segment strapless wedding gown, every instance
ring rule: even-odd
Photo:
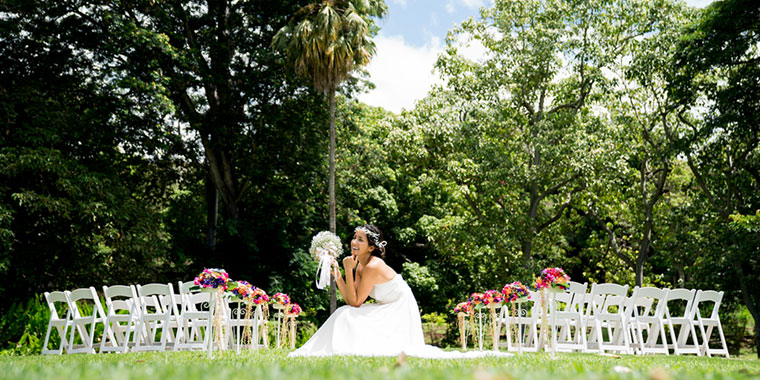
[[[290,357],[307,356],[354,355],[369,356],[397,356],[403,351],[406,355],[427,358],[469,358],[487,356],[511,356],[507,353],[490,351],[472,351],[468,352],[444,351],[437,347],[425,344],[420,315],[416,301],[411,290],[399,273],[393,279],[385,283],[375,285],[369,294],[378,303],[363,304],[358,308],[347,305],[338,308],[309,340],[301,347],[288,355]]]

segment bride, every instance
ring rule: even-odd
[[[412,291],[402,277],[384,262],[386,241],[382,240],[382,232],[373,225],[365,225],[356,228],[351,245],[351,256],[342,259],[346,279],[341,274],[337,262],[333,259],[332,266],[338,288],[347,305],[338,308],[309,340],[301,347],[288,356],[298,356],[360,355],[365,356],[395,356],[403,352],[408,355],[429,358],[465,358],[489,355],[509,356],[509,354],[490,351],[476,352],[446,352],[435,346],[425,345],[419,310]],[[368,297],[372,297],[378,303],[364,303]]]

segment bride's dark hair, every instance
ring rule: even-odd
[[[367,236],[368,245],[375,248],[370,255],[385,259],[385,245],[388,243],[384,241],[382,233],[379,228],[374,225],[370,224],[365,224],[365,225],[357,227],[357,230],[364,229]],[[370,233],[366,233],[367,230]]]

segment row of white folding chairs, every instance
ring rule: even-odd
[[[222,298],[221,328],[217,335],[217,341],[212,341],[215,303],[212,294],[207,292],[190,292],[193,282],[178,282],[180,293],[175,295],[173,284],[122,285],[104,286],[103,291],[106,306],[104,310],[94,287],[65,291],[45,292],[45,298],[51,313],[45,339],[43,345],[42,354],[82,353],[107,352],[182,350],[209,350],[215,345],[222,349],[240,348],[241,329],[249,327],[254,333],[248,348],[258,348],[258,330],[263,320],[261,308],[257,306],[254,318],[243,319],[241,304],[226,297]],[[58,347],[49,348],[53,329],[57,330],[60,340]],[[95,337],[97,324],[102,324],[102,334],[99,347],[96,347]],[[64,316],[58,313],[65,308]]]
[[[506,340],[501,346],[511,350],[539,351],[545,344],[542,326],[548,326],[548,337],[558,351],[605,352],[609,351],[632,354],[679,354],[714,355],[729,355],[718,311],[722,300],[723,292],[688,289],[663,289],[648,287],[634,287],[632,296],[628,296],[629,287],[616,284],[593,284],[587,294],[587,283],[571,282],[568,291],[548,295],[545,323],[540,293],[531,291],[531,302],[525,303],[527,312],[523,315],[512,317],[507,306],[502,308],[497,321],[499,336],[503,327]],[[684,312],[674,315],[668,304],[675,301],[682,302]],[[699,306],[712,303],[710,316],[702,316]],[[710,347],[713,330],[717,330],[720,347]],[[701,341],[697,337],[696,328],[700,331]]]

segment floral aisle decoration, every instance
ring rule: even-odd
[[[223,324],[222,318],[223,296],[224,292],[231,284],[234,288],[236,285],[230,278],[228,274],[224,269],[214,268],[205,268],[194,280],[194,285],[199,287],[204,291],[208,291],[212,292],[212,297],[216,299],[209,304],[215,304],[214,315],[214,341],[218,349],[223,350],[222,342]],[[209,348],[209,356],[212,350]]]
[[[296,329],[296,318],[302,311],[301,307],[296,303],[290,303],[287,308],[286,306],[284,319],[289,322],[287,324],[289,327],[289,343],[291,349],[295,349]]]
[[[521,316],[521,304],[530,298],[530,294],[528,288],[519,281],[515,281],[504,286],[502,290],[502,294],[504,297],[505,302],[509,303],[511,307],[511,316],[510,331],[507,332],[511,340],[513,336],[514,336],[518,351],[520,354],[522,351],[522,335],[520,331],[520,326],[515,324],[516,308],[517,305],[517,315]]]
[[[472,332],[473,344],[477,338],[478,345],[478,349],[482,351],[483,347],[483,337],[482,314],[482,307],[483,309],[485,295],[482,293],[476,293],[471,294],[468,301],[473,309],[473,311],[470,316],[471,334]],[[478,324],[477,335],[475,331],[474,313],[477,309],[478,315]]]
[[[323,289],[329,284],[330,280],[331,261],[338,258],[343,253],[342,244],[340,238],[332,232],[326,231],[321,231],[312,238],[311,246],[309,252],[314,259],[318,262],[316,285],[317,289]]]
[[[500,291],[495,290],[488,290],[483,293],[483,305],[488,307],[491,324],[492,348],[494,351],[498,351],[498,346],[499,336],[497,327],[496,308],[501,306],[504,299]]]
[[[465,319],[472,311],[472,307],[469,302],[465,301],[457,304],[454,309],[454,312],[457,316],[458,328],[460,336],[460,341],[462,350],[466,350],[467,344],[467,335]]]
[[[268,334],[269,306],[270,298],[264,290],[260,288],[255,288],[251,296],[251,300],[256,307],[261,310],[260,319],[260,329],[259,334],[262,344],[265,348],[269,348]],[[259,339],[257,337],[255,344],[258,344]]]
[[[264,325],[268,319],[264,317],[264,310],[269,310],[261,307],[269,301],[269,297],[264,290],[252,285],[246,281],[237,281],[237,287],[231,290],[232,295],[235,296],[245,304],[245,327],[242,336],[242,345],[258,345],[259,339],[259,335],[267,332]],[[265,347],[268,346],[266,337],[263,337]],[[256,328],[256,336],[252,336],[254,327]],[[257,307],[255,313],[253,311],[253,306]],[[254,323],[251,323],[251,319],[254,319]]]
[[[545,344],[549,342],[550,346],[551,358],[554,359],[556,355],[556,336],[554,332],[556,326],[555,299],[555,294],[566,290],[569,286],[570,277],[560,268],[545,268],[540,275],[535,281],[535,285],[537,290],[541,291],[542,315],[542,334]],[[551,307],[551,332],[549,332],[547,317],[548,306]],[[549,293],[551,299],[547,301],[547,293]],[[546,346],[543,347],[546,351]]]
[[[287,319],[285,314],[291,304],[291,300],[290,296],[284,293],[278,292],[271,297],[270,302],[274,309],[278,310],[277,315],[277,337],[276,346],[279,348],[284,344],[287,337],[286,330],[287,330],[286,325]]]

